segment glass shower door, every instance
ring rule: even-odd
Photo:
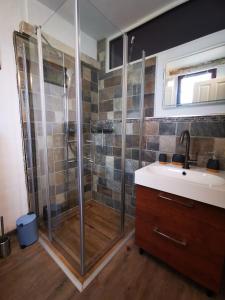
[[[76,270],[81,270],[81,242],[80,233],[81,229],[80,222],[81,224],[78,188],[78,179],[77,134],[77,121],[75,76],[75,43],[74,39],[75,35],[74,11],[74,1],[64,1],[60,7],[54,11],[38,30],[39,58],[40,73],[43,72],[40,77],[42,110],[43,116],[43,125],[45,128],[45,147],[44,151],[47,152],[45,185],[49,186],[46,211],[48,222],[49,235],[55,247]],[[70,24],[61,16],[68,8],[68,4],[72,11],[71,15]],[[70,40],[65,41],[65,33],[69,29]]]
[[[122,112],[123,108],[123,66],[117,70],[108,72],[106,67],[107,61],[107,39],[114,35],[123,36],[122,32],[113,24],[88,0],[80,0],[79,3],[80,8],[79,13],[80,25],[81,51],[86,51],[86,55],[81,53],[82,95],[83,142],[84,198],[84,245],[85,269],[88,270],[111,249],[124,233],[124,214],[123,183],[124,177],[123,170],[122,143],[124,135],[123,128],[123,120],[125,120]],[[84,36],[91,38],[93,43],[97,46],[92,53],[85,45]],[[131,225],[128,221],[125,226],[125,230]]]
[[[45,174],[43,170],[43,136],[40,99],[40,87],[39,76],[37,43],[35,39],[23,35],[15,32],[14,39],[16,54],[16,60],[18,68],[17,72],[18,76],[18,83],[20,98],[20,102],[21,120],[23,132],[23,139],[25,158],[25,165],[27,176],[27,186],[29,202],[29,210],[34,212],[38,215],[41,226],[44,224],[43,207],[46,207],[46,200],[45,196],[46,192],[45,185],[42,184]]]
[[[28,80],[21,76],[21,82],[26,85],[22,90],[26,90],[24,101],[26,102],[25,123],[30,124],[31,131],[27,133],[27,140],[33,152],[29,161],[30,174],[35,176],[29,178],[29,188],[33,197],[31,203],[35,203],[40,217],[43,232],[48,235],[49,239],[62,256],[77,270],[83,275],[115,245],[123,235],[133,227],[133,222],[131,210],[126,210],[127,214],[125,219],[125,187],[126,121],[127,106],[126,97],[126,79],[127,65],[110,72],[106,69],[107,49],[107,39],[114,35],[122,35],[119,29],[115,26],[95,7],[87,0],[62,0],[49,14],[46,19],[37,30],[37,37],[30,37],[26,43],[25,55],[28,59],[22,57],[27,68]],[[126,63],[126,40],[125,36],[124,51],[124,60]]]

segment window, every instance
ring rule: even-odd
[[[216,69],[210,69],[212,70],[208,70],[180,76],[178,76],[178,85],[177,100],[177,104],[183,105],[184,104],[188,104],[193,102],[194,85],[197,83],[212,79],[212,78],[216,78]]]
[[[120,36],[114,39],[109,42],[109,68],[110,70],[121,66],[123,65],[123,36]]]

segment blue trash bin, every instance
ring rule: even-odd
[[[38,240],[38,234],[37,217],[35,213],[29,213],[26,215],[24,215],[17,219],[16,223],[17,231],[18,238],[19,242],[21,248],[24,248],[34,243]]]

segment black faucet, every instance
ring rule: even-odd
[[[184,169],[190,169],[189,163],[190,159],[189,155],[190,147],[190,134],[188,130],[184,130],[184,132],[183,130],[180,136],[180,143],[183,144],[185,136],[186,136],[186,145],[185,160],[183,166]]]

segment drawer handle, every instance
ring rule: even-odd
[[[178,240],[160,231],[158,227],[156,227],[153,229],[153,233],[154,232],[162,237],[163,237],[171,241],[172,241],[177,244],[185,247],[187,246],[187,242],[184,240]]]
[[[184,206],[188,208],[193,208],[194,206],[194,204],[192,203],[184,203],[182,202],[171,198],[163,195],[161,192],[158,196],[160,198],[166,200],[171,201]]]

